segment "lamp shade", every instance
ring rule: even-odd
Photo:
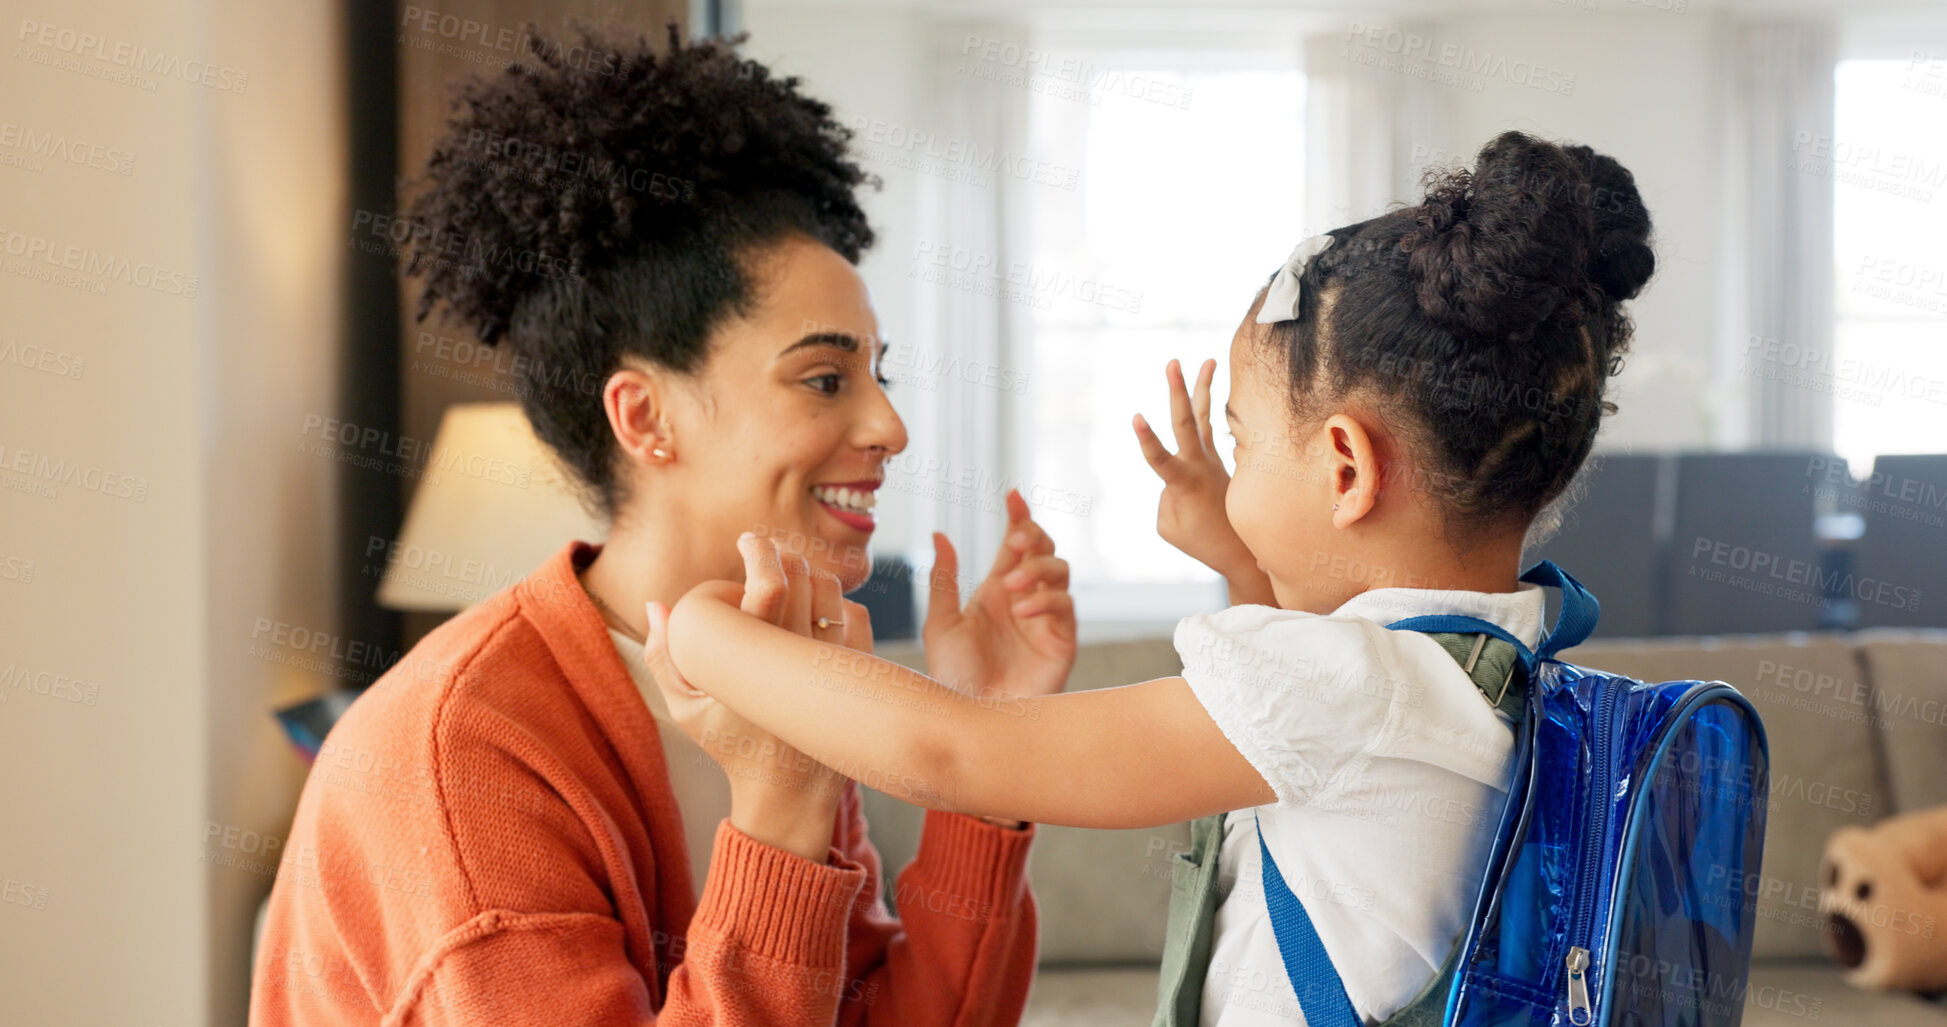
[[[516,402],[454,404],[446,410],[402,529],[385,554],[385,569],[377,594],[380,605],[397,610],[453,612],[474,604],[526,576],[571,539],[600,541],[607,530],[582,507],[562,468],[535,435]]]

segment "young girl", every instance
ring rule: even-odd
[[[1166,482],[1158,525],[1165,538],[1228,576],[1235,607],[1182,620],[1175,635],[1183,676],[1020,703],[994,703],[838,645],[835,624],[862,611],[828,598],[796,598],[799,614],[766,623],[738,612],[738,586],[715,582],[650,615],[659,679],[679,710],[720,700],[824,764],[903,783],[904,797],[932,808],[1097,828],[1145,828],[1232,810],[1215,831],[1214,939],[1200,973],[1201,952],[1166,956],[1162,1023],[1200,1019],[1206,1027],[1298,1022],[1314,995],[1293,990],[1267,910],[1259,852],[1266,850],[1315,926],[1357,1015],[1370,1023],[1412,1009],[1440,1015],[1433,987],[1464,929],[1512,770],[1512,647],[1486,675],[1479,654],[1453,654],[1432,636],[1385,626],[1418,615],[1462,614],[1491,622],[1532,648],[1542,633],[1544,593],[1518,581],[1524,539],[1540,511],[1565,491],[1590,450],[1631,325],[1619,305],[1639,293],[1653,269],[1647,214],[1626,169],[1594,151],[1507,132],[1481,150],[1474,168],[1436,179],[1422,202],[1303,243],[1250,306],[1231,343],[1232,389],[1222,413],[1236,439],[1235,475],[1227,479],[1210,435],[1208,362],[1190,396],[1174,363],[1169,370],[1178,451],[1172,456],[1138,418],[1136,429],[1147,459]],[[777,574],[752,563],[748,587],[775,591]],[[1190,961],[1192,979],[1172,984],[1172,961]]]

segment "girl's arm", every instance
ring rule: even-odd
[[[682,677],[787,743],[838,772],[888,794],[928,808],[1090,828],[1121,829],[1157,826],[1274,801],[1272,789],[1220,731],[1181,677],[1035,699],[970,697],[892,662],[797,634],[745,615],[721,598],[722,587],[700,586],[678,601],[664,634],[669,656]]]
[[[731,776],[733,821],[720,829],[704,897],[688,932],[692,945],[673,980],[706,992],[719,984],[708,977],[712,954],[732,960],[746,988],[776,965],[740,956],[722,943],[727,938],[798,951],[788,980],[808,983],[816,998],[770,987],[754,988],[773,1001],[796,1001],[796,1014],[779,1018],[777,1005],[743,1004],[759,1014],[736,1022],[824,1024],[828,1027],[996,1027],[1018,1021],[1035,965],[1036,911],[1026,872],[1033,826],[990,824],[954,813],[928,813],[915,857],[896,878],[899,917],[893,919],[883,899],[883,864],[869,837],[857,787],[684,681],[660,640],[667,632],[668,611],[650,603],[647,661],[673,717]],[[746,533],[737,541],[747,569],[743,589],[722,581],[717,596],[749,616],[812,639],[867,650],[871,644],[870,621],[863,608],[844,609],[838,578],[782,550],[776,540]],[[795,806],[826,818],[821,848],[806,861],[748,841],[751,830],[735,823],[741,791],[760,786],[777,797],[765,805],[780,811]],[[797,909],[799,921],[775,920],[776,909]],[[814,959],[834,954],[842,958],[842,972]],[[820,882],[852,881],[851,891],[835,891]],[[737,872],[775,854],[771,868]],[[845,922],[842,937],[829,931],[834,914]]]

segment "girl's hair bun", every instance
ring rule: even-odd
[[[1613,158],[1581,145],[1571,145],[1564,149],[1582,168],[1588,183],[1588,204],[1594,218],[1595,244],[1589,262],[1589,276],[1611,301],[1620,302],[1636,297],[1654,272],[1655,258],[1649,244],[1651,229],[1650,216],[1639,195],[1631,172]]]
[[[1638,294],[1655,268],[1649,242],[1650,220],[1629,172],[1614,160],[1582,146],[1565,147],[1518,132],[1507,132],[1490,141],[1478,154],[1474,168],[1429,171],[1426,199],[1409,213],[1415,226],[1401,240],[1422,312],[1438,324],[1484,341],[1526,342],[1552,321],[1579,322]]]
[[[1649,243],[1651,223],[1629,172],[1611,157],[1509,131],[1481,148],[1473,167],[1430,172],[1424,201],[1333,232],[1336,243],[1307,264],[1302,316],[1275,324],[1265,338],[1281,348],[1292,385],[1294,414],[1314,418],[1357,392],[1402,433],[1456,529],[1527,526],[1538,511],[1563,494],[1592,447],[1603,415],[1615,409],[1604,397],[1634,331],[1623,305],[1643,289],[1656,264]]]

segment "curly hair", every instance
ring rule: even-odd
[[[1302,419],[1355,392],[1374,397],[1420,459],[1421,479],[1412,484],[1443,499],[1450,526],[1475,528],[1527,522],[1568,489],[1592,448],[1601,417],[1616,408],[1604,398],[1607,379],[1619,371],[1633,328],[1620,304],[1638,295],[1654,271],[1650,219],[1627,168],[1583,145],[1564,146],[1509,131],[1485,144],[1473,168],[1429,169],[1423,202],[1329,233],[1334,241],[1304,266],[1299,317],[1272,325],[1264,340],[1278,349],[1292,381],[1292,412]]]
[[[407,207],[406,274],[424,277],[416,317],[423,321],[437,306],[487,344],[512,343],[521,404],[538,434],[582,481],[590,505],[611,516],[623,498],[615,443],[602,408],[601,385],[629,354],[687,374],[703,365],[712,331],[727,318],[748,312],[754,300],[756,254],[792,235],[817,240],[855,263],[875,238],[854,193],[861,184],[879,184],[846,155],[851,132],[836,121],[829,105],[799,93],[797,77],[778,78],[733,50],[743,40],[685,42],[672,22],[667,49],[655,54],[644,37],[614,45],[581,28],[582,48],[560,46],[526,27],[530,61],[509,63],[497,76],[464,79],[453,98],[446,126]],[[572,55],[600,53],[604,60],[575,60]]]

